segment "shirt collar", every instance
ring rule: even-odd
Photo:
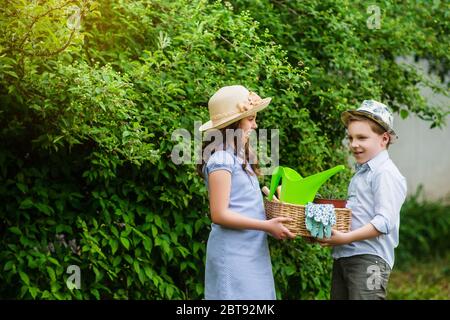
[[[384,151],[379,152],[375,157],[365,163],[361,164],[355,164],[355,167],[356,171],[364,171],[369,168],[373,171],[375,171],[380,165],[386,161],[389,157],[387,150],[382,150]]]
[[[355,166],[355,171],[357,172],[361,172],[365,171],[368,167],[367,161],[366,163],[360,164],[356,163]]]
[[[376,170],[379,167],[388,159],[389,159],[389,155],[387,151],[388,150],[383,150],[376,156],[372,159],[368,161],[368,164],[372,171]]]

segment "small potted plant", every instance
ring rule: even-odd
[[[345,208],[347,200],[347,192],[346,188],[341,188],[331,185],[333,186],[323,186],[316,195],[315,200],[314,198],[314,203],[321,204],[333,204],[335,208]]]

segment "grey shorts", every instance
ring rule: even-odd
[[[366,254],[341,258],[334,260],[332,277],[331,300],[386,300],[387,286],[391,269],[384,259],[374,255]]]

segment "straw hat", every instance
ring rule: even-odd
[[[243,86],[239,85],[221,87],[208,101],[208,107],[210,116],[210,120],[202,125],[199,129],[200,131],[204,131],[212,129],[218,129],[223,128],[232,123],[244,118],[265,108],[269,105],[271,98],[267,98],[263,99],[253,92],[251,92]]]
[[[395,132],[393,128],[393,114],[385,104],[378,102],[374,100],[364,100],[358,109],[346,111],[342,113],[341,118],[342,122],[347,126],[348,118],[352,115],[358,115],[363,116],[370,119],[374,121],[384,128],[387,131],[391,138],[391,143],[398,139],[398,137]]]

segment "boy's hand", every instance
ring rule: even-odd
[[[321,246],[331,246],[347,244],[352,242],[349,233],[345,233],[334,229],[332,229],[331,236],[330,238],[318,239],[317,240]]]

